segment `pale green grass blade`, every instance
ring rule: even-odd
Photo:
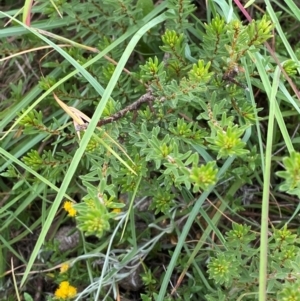
[[[202,158],[206,161],[204,162],[207,162],[213,161],[213,159],[209,153],[202,147],[198,145],[192,145],[195,150],[200,154],[201,158]]]
[[[94,133],[93,137],[100,143],[109,151],[113,154],[115,158],[116,158],[129,170],[134,174],[136,175],[136,173],[127,163],[127,162],[122,159],[109,145],[105,143],[105,141],[100,138],[96,135]],[[131,161],[133,162],[132,159]]]
[[[49,30],[58,28],[62,28],[75,21],[71,17],[67,17],[63,19],[58,19],[54,21],[56,22],[42,21],[34,22],[33,25],[35,27],[44,30]],[[28,31],[24,26],[20,25],[22,26],[8,27],[10,28],[1,29],[0,32],[0,39],[3,38],[17,36],[28,34]],[[5,17],[11,17],[5,12],[0,11],[0,18],[4,16]],[[94,17],[97,17],[98,14],[94,14]]]
[[[263,197],[262,202],[261,225],[260,254],[259,277],[259,301],[263,301],[267,300],[267,296],[266,292],[267,288],[267,273],[268,251],[268,226],[269,204],[270,186],[270,182],[271,162],[273,145],[272,143],[273,139],[274,125],[275,113],[278,107],[276,96],[279,84],[280,78],[280,71],[279,67],[276,67],[274,78],[269,97],[269,118],[267,138],[265,160],[265,171],[264,178]],[[265,70],[259,70],[260,72],[260,77],[267,75],[262,73],[261,72]]]
[[[298,0],[298,7],[295,3],[295,1],[290,0],[286,0],[284,1],[286,5],[290,8],[290,10],[289,14],[295,17],[300,21],[300,11],[299,4],[300,4]],[[278,1],[273,1],[276,2]]]
[[[245,76],[247,81],[247,85],[249,90],[249,94],[247,94],[249,97],[254,108],[255,107],[256,107],[255,99],[252,87],[250,76],[250,72],[248,67],[248,63],[245,57],[242,60],[244,71],[245,69]],[[256,130],[257,136],[259,143],[259,149],[261,157],[261,164],[263,173],[264,175],[264,165],[265,167],[264,160],[264,150],[262,138],[260,123],[258,117],[257,112],[256,114],[256,123],[255,121],[256,126]],[[251,65],[252,61],[248,59],[248,60]]]
[[[252,59],[255,63],[257,68],[266,93],[267,94],[269,99],[271,99],[271,95],[272,89],[267,72],[266,73],[265,68],[263,65],[263,60],[260,54],[259,53],[255,53],[254,55],[249,52],[248,54]],[[289,152],[293,152],[294,148],[287,129],[279,107],[276,101],[275,108],[275,116],[280,129],[284,140]]]
[[[217,8],[218,13],[222,16],[223,16],[227,23],[232,20],[235,19],[237,19],[236,15],[234,13],[232,5],[232,1],[226,2],[228,1],[218,0],[211,0],[216,3],[219,8]]]
[[[17,258],[23,263],[21,264],[26,264],[26,263],[23,257],[16,251],[15,251],[13,247],[12,247],[10,242],[6,240],[5,239],[1,234],[0,237],[0,244],[2,248],[4,247],[8,250]],[[1,278],[1,273],[0,276]],[[2,233],[4,233],[3,231]]]
[[[299,63],[298,59],[286,37],[286,36],[282,29],[280,25],[280,23],[273,9],[269,0],[265,0],[265,2],[267,5],[267,11],[271,18],[271,19],[275,26],[276,30],[278,33],[280,37],[281,41],[284,45],[289,54],[291,59]],[[298,71],[300,74],[300,68],[299,66]]]
[[[23,198],[28,194],[29,194],[30,191],[26,190],[22,191],[24,192],[18,194],[15,198],[11,200],[7,203],[3,205],[2,206],[0,209],[0,216],[10,209],[10,207],[11,207],[21,199],[25,199]],[[0,233],[3,227],[3,225],[1,225],[2,227],[0,229]]]
[[[25,2],[23,8],[23,16],[22,20],[24,24],[28,24],[29,21],[30,23],[30,18],[32,3],[33,5],[33,0],[25,0]]]
[[[129,217],[131,217],[131,221],[130,226],[132,236],[133,248],[135,250],[137,250],[136,230],[134,214],[134,210],[132,210],[134,205],[134,201],[136,196],[138,192],[139,187],[142,179],[142,176],[139,176],[136,186],[131,199],[129,203],[129,207],[128,211],[124,225],[122,233],[121,238],[122,239],[125,232]]]
[[[286,98],[284,100],[290,103],[290,105],[291,103],[293,107],[298,113],[299,115],[300,113],[300,109],[299,105],[295,100],[290,94],[286,88],[285,84],[282,82],[280,82],[279,85],[280,90],[283,94],[284,95],[282,96]]]

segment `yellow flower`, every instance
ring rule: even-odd
[[[77,212],[75,208],[73,208],[73,203],[69,201],[65,201],[64,206],[63,206],[66,211],[68,212],[68,216],[74,217],[75,216]]]
[[[64,299],[66,300],[75,297],[75,296],[77,293],[77,289],[74,287],[70,285],[68,281],[64,281],[60,283],[59,287],[55,292],[55,297],[59,299]]]
[[[72,208],[72,202],[68,201],[65,201],[64,204],[64,209],[67,211],[71,210],[69,209]]]
[[[69,212],[68,216],[72,217],[76,216],[77,211],[75,210],[77,209],[71,208],[69,211]]]
[[[112,212],[117,214],[122,212],[122,209],[120,208],[114,208],[112,211]]]
[[[62,265],[61,263],[60,272],[61,273],[62,273],[66,272],[69,268],[70,267],[68,263],[63,263]]]

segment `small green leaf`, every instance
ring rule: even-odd
[[[141,9],[143,14],[143,17],[147,15],[149,13],[154,9],[154,4],[152,0],[138,0],[136,4],[136,7]]]

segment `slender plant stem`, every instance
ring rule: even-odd
[[[263,194],[262,207],[261,228],[261,232],[260,255],[259,278],[259,301],[267,301],[267,270],[268,248],[268,222],[269,200],[270,176],[271,167],[272,145],[274,125],[275,109],[276,94],[278,89],[280,73],[280,69],[277,67],[274,75],[274,79],[272,88],[269,96],[270,102],[270,107],[267,138],[265,167],[264,180]]]

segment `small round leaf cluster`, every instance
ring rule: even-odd
[[[247,145],[241,140],[240,136],[244,133],[244,129],[239,128],[236,126],[229,126],[226,131],[221,131],[220,129],[217,133],[217,136],[214,138],[207,138],[207,141],[211,143],[210,148],[216,151],[218,151],[218,159],[221,158],[226,158],[226,157],[235,155],[238,156],[242,156],[248,153],[249,151],[243,148]]]
[[[205,65],[203,60],[199,60],[197,64],[194,64],[192,69],[189,73],[189,78],[192,80],[198,81],[204,83],[208,82],[211,78],[213,76],[213,72],[209,72],[209,70],[211,63],[209,62]]]
[[[285,171],[280,171],[275,174],[278,176],[284,178],[284,182],[280,185],[280,189],[281,191],[285,191],[290,194],[297,195],[300,197],[300,153],[296,152],[292,152],[289,157],[285,157],[283,160]]]
[[[247,244],[251,242],[256,239],[256,238],[255,234],[250,232],[250,226],[235,223],[232,225],[233,229],[226,233],[227,237],[229,243],[236,241],[237,241],[238,244]]]
[[[88,236],[90,235],[94,235],[100,238],[104,232],[110,229],[109,220],[111,217],[105,205],[96,200],[86,200],[81,203],[74,206],[78,213],[76,217],[77,227],[82,231]]]
[[[217,171],[215,162],[209,162],[205,165],[201,165],[200,167],[194,166],[192,168],[190,174],[190,180],[193,182],[194,186],[194,191],[198,191],[200,189],[206,190],[208,187],[216,183],[217,179]]]
[[[292,60],[288,60],[283,63],[283,67],[286,73],[290,76],[294,76],[298,74],[297,68],[299,68],[300,66],[300,64]]]
[[[154,198],[153,196],[153,201],[151,204],[150,208],[156,209],[155,210],[155,212],[156,214],[160,212],[167,214],[169,211],[174,205],[174,201],[173,201],[175,196],[171,193],[165,189],[159,188],[155,193]]]
[[[166,30],[165,34],[162,36],[162,40],[164,44],[165,45],[161,47],[162,50],[166,52],[173,53],[180,52],[184,38],[183,34],[178,34],[176,31],[172,30]]]
[[[215,282],[220,284],[224,284],[228,286],[232,283],[233,279],[239,277],[238,270],[238,263],[237,263],[235,258],[231,255],[226,253],[220,253],[217,257],[212,259],[210,263],[208,265],[208,271],[210,275],[210,278],[215,280]]]
[[[298,280],[295,282],[291,282],[286,285],[278,295],[278,301],[295,301],[300,300],[300,290],[299,292],[300,281]]]

